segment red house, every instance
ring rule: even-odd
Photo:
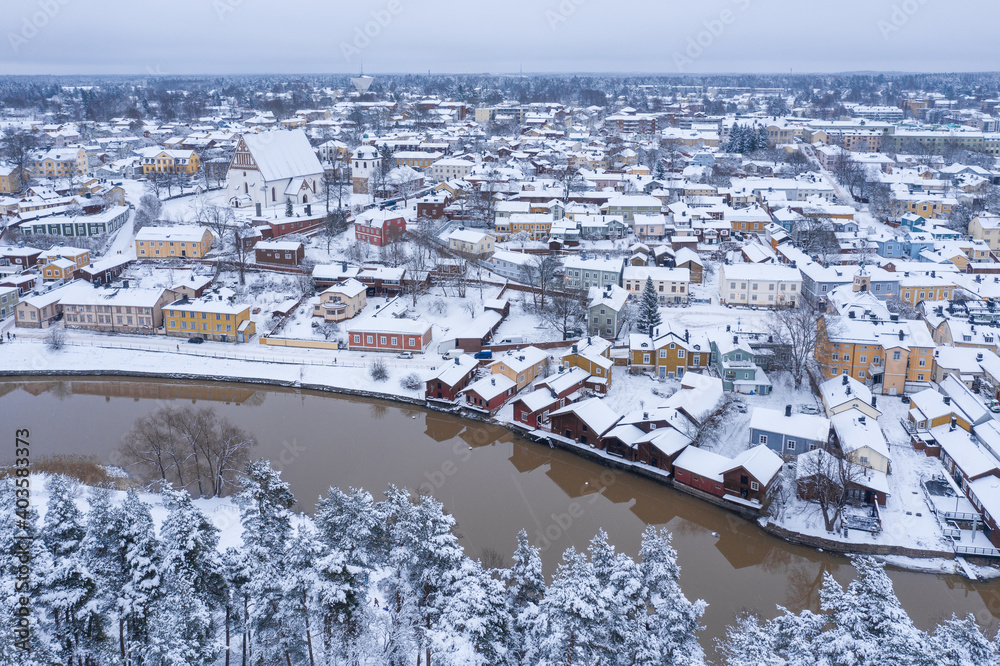
[[[42,250],[30,247],[8,247],[0,248],[0,265],[12,265],[22,269],[26,269],[36,265]]]
[[[370,210],[363,213],[356,218],[354,225],[357,240],[366,242],[376,246],[383,246],[396,239],[400,238],[406,230],[406,220],[399,211],[379,210]]]
[[[276,264],[292,266],[297,266],[304,258],[304,247],[302,243],[297,241],[267,241],[261,240],[255,244],[255,258],[257,264]]]
[[[557,396],[550,388],[542,387],[521,396],[516,399],[513,404],[514,417],[515,421],[534,429],[548,426],[550,413],[565,406],[566,400]]]
[[[571,404],[551,413],[551,429],[552,433],[573,441],[599,449],[603,448],[602,436],[610,430],[616,424],[620,417],[599,398],[591,398]]]
[[[417,215],[419,218],[434,219],[440,219],[445,217],[445,210],[451,199],[447,195],[441,194],[432,194],[420,198],[417,202]]]
[[[765,445],[761,445],[740,453],[722,473],[723,478],[724,498],[739,504],[748,505],[759,508],[776,483],[783,464],[782,458]]]
[[[690,444],[692,440],[682,432],[673,428],[666,428],[658,431],[652,431],[636,442],[637,451],[636,456],[637,461],[665,471],[674,474],[674,464],[677,458]]]
[[[347,329],[348,337],[348,348],[352,350],[375,351],[408,351],[423,353],[431,342],[431,325],[424,322],[402,319],[391,319],[371,318],[353,324]]]
[[[676,483],[696,489],[715,496],[721,498],[725,495],[723,472],[732,465],[732,460],[718,454],[697,447],[687,446],[674,462],[674,479]]]
[[[516,394],[517,388],[517,383],[501,374],[492,374],[473,383],[464,389],[461,393],[465,398],[467,406],[477,410],[492,414],[499,410],[509,398]]]
[[[478,363],[472,355],[463,355],[446,364],[431,378],[425,381],[425,398],[429,400],[441,400],[454,401],[458,399],[459,393],[469,385],[474,378]]]

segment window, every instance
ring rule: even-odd
[[[766,445],[768,440],[768,436],[764,434],[760,434],[759,437],[759,441],[758,439],[759,444]]]
[[[861,354],[859,359],[860,363],[865,364],[863,363],[867,363],[867,355],[863,354]]]
[[[868,456],[861,456],[859,459],[860,464],[863,465],[867,466],[869,464],[869,460]]]
[[[788,440],[786,444],[786,448],[789,450],[795,450],[797,444],[795,440]]]
[[[755,481],[751,481],[750,486],[751,490],[755,491],[759,490],[759,483]]]
[[[677,357],[682,359],[685,358],[685,350],[680,348],[677,352]]]
[[[865,371],[863,370],[859,370],[858,374],[858,378],[860,379],[864,379],[865,377]]]
[[[893,352],[893,357],[892,357],[894,361],[898,361],[901,360],[901,351],[897,350]]]

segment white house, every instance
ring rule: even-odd
[[[284,206],[288,199],[295,204],[307,204],[316,200],[322,187],[323,169],[303,130],[290,130],[241,135],[227,174],[226,186],[230,204],[238,206],[260,204],[264,206]]]

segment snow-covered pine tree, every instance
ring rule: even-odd
[[[942,666],[957,666],[995,664],[1000,663],[1000,644],[985,637],[971,614],[962,619],[954,616],[937,626],[930,639],[930,652],[936,663]]]
[[[292,535],[286,549],[277,606],[281,629],[278,636],[285,663],[315,665],[319,649],[316,624],[312,621],[313,601],[318,581],[315,565],[324,548],[316,538],[311,526],[303,523]]]
[[[14,479],[0,479],[0,624],[2,628],[0,635],[0,666],[47,666],[57,662],[53,630],[53,617],[40,602],[41,588],[51,566],[51,560],[38,531],[38,517],[34,508],[17,509],[15,502],[19,495]],[[31,564],[26,588],[24,579],[19,579],[19,569],[23,555]],[[20,604],[22,597],[29,602],[25,605]]]
[[[503,571],[501,576],[506,586],[506,606],[511,618],[511,641],[510,664],[525,664],[524,657],[528,650],[531,630],[538,616],[539,606],[545,591],[545,583],[539,549],[530,543],[526,532],[523,528],[517,535],[517,547],[513,555],[511,568]]]
[[[112,632],[112,627],[117,624],[117,600],[116,591],[121,589],[123,583],[122,572],[116,557],[116,552],[120,537],[114,518],[115,508],[112,504],[110,491],[103,488],[91,488],[89,492],[89,508],[85,518],[86,532],[81,545],[81,557],[94,580],[95,593],[90,605],[94,612],[92,623],[99,625],[93,629],[107,640],[93,646],[93,655],[101,663],[119,651],[117,647],[117,631]]]
[[[821,608],[828,613],[827,620],[833,625],[815,639],[817,656],[832,663],[851,663],[860,666],[924,664],[928,654],[928,639],[924,633],[916,629],[895,595],[891,581],[884,571],[883,565],[870,557],[856,557],[852,560],[858,575],[844,590],[829,573],[825,574],[821,597]]]
[[[330,549],[321,543],[322,549],[313,564],[315,582],[311,590],[310,604],[314,611],[319,637],[319,650],[327,663],[360,663],[368,645],[362,639],[374,635],[376,631],[367,602],[367,591],[365,582],[369,575],[366,570],[349,565],[343,552]]]
[[[511,631],[510,612],[505,600],[502,583],[483,569],[480,563],[464,558],[452,592],[449,596],[445,609],[441,616],[438,629],[432,632],[436,659],[455,666],[484,666],[506,663],[511,643]]]
[[[640,555],[640,570],[649,592],[653,613],[647,620],[648,631],[656,640],[656,650],[662,662],[681,665],[704,664],[705,655],[697,639],[697,632],[701,629],[700,621],[708,604],[700,600],[692,602],[685,597],[679,585],[680,570],[676,560],[677,555],[671,544],[671,535],[665,530],[650,526],[644,531]]]
[[[286,550],[291,534],[291,509],[295,501],[287,483],[281,480],[279,472],[272,469],[268,461],[258,460],[247,464],[242,490],[233,498],[240,510],[243,533],[243,547],[249,569],[249,626],[250,648],[256,663],[275,663],[286,660],[283,650],[287,649],[287,632],[283,625],[284,619],[279,612],[283,571],[286,560]]]
[[[370,570],[378,566],[385,554],[385,523],[382,513],[382,508],[367,491],[351,488],[346,494],[338,488],[330,487],[327,498],[321,498],[317,504],[314,516],[319,538],[330,550],[344,552],[349,565]]]
[[[623,553],[616,553],[614,546],[609,543],[606,533],[602,528],[589,543],[588,551],[595,575],[602,589],[602,595],[608,604],[606,617],[598,622],[606,629],[606,637],[602,640],[608,650],[600,662],[611,664],[627,664],[648,663],[655,658],[655,638],[648,633],[644,625],[647,617],[648,592],[639,568],[634,560]]]
[[[122,663],[142,663],[142,656],[149,652],[150,618],[157,603],[163,593],[159,557],[160,544],[156,537],[149,506],[141,501],[135,489],[129,489],[121,505],[114,511],[112,523],[118,536],[115,555],[120,574],[121,583],[117,589],[117,611],[119,622],[119,650]]]
[[[564,664],[595,664],[607,651],[608,646],[603,643],[606,635],[605,627],[598,626],[599,621],[607,616],[607,602],[602,595],[602,588],[595,575],[594,568],[585,555],[570,547],[564,554],[560,565],[540,605],[539,614],[533,629],[530,647],[526,663],[553,666]]]
[[[221,650],[212,608],[222,606],[225,586],[218,551],[218,530],[208,518],[194,506],[187,492],[166,487],[162,492],[164,507],[169,511],[161,526],[161,574],[163,593],[155,607],[151,624],[150,651],[154,663],[173,664],[209,664]]]
[[[97,611],[97,582],[90,571],[83,545],[86,530],[83,516],[75,501],[78,490],[77,484],[61,474],[48,478],[46,489],[49,494],[41,535],[53,563],[43,584],[41,600],[53,614],[58,656],[65,663],[85,663],[89,660],[96,660],[100,644],[104,640],[103,625]]]
[[[651,337],[655,335],[655,328],[661,324],[662,320],[659,311],[659,304],[657,294],[651,277],[647,277],[639,305],[639,309],[637,319],[637,326],[640,332]]]

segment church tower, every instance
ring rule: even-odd
[[[351,171],[354,193],[359,194],[367,194],[370,190],[370,180],[372,175],[376,173],[380,166],[381,159],[377,149],[369,145],[363,145],[354,151],[352,158],[352,166]]]

